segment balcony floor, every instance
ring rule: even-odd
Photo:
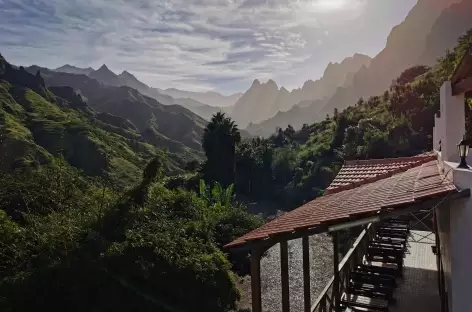
[[[435,237],[434,233],[426,231],[412,231],[408,242],[409,246],[404,261],[404,278],[399,281],[399,285],[394,294],[397,301],[396,305],[390,305],[390,312],[440,312],[440,301],[438,289],[436,258],[432,251],[431,246],[435,245]]]

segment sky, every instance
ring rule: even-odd
[[[373,57],[385,47],[386,40],[392,27],[402,22],[411,8],[416,4],[416,0],[0,0],[0,53],[11,63],[25,66],[34,64],[50,68],[56,68],[65,64],[98,69],[103,63],[116,73],[127,70],[152,87],[165,88],[176,88],[193,91],[216,91],[226,94],[245,91],[255,78],[263,81],[272,79],[289,89],[301,87],[307,79],[315,80],[321,76],[329,62],[339,62],[355,53],[362,53]]]

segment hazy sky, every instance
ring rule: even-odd
[[[82,67],[99,67],[105,62],[116,74],[126,69],[151,86],[162,88],[173,87],[198,91],[215,90],[225,93],[246,90],[255,78],[262,80],[273,79],[280,85],[290,88],[300,87],[306,79],[319,79],[329,62],[337,62],[358,52],[374,56],[385,46],[386,39],[392,27],[402,21],[417,0],[58,0],[0,0],[0,51],[9,62],[19,65],[37,65],[54,68],[67,63]]]

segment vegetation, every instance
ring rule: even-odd
[[[244,257],[227,259],[221,250],[223,245],[261,224],[261,219],[248,213],[245,208],[234,202],[231,186],[226,189],[217,185],[210,189],[202,182],[202,193],[167,187],[165,174],[171,172],[173,156],[145,142],[132,124],[116,116],[95,113],[71,88],[46,88],[40,75],[32,75],[21,69],[15,69],[2,58],[0,62],[0,311],[62,310],[79,311],[233,311],[239,296],[232,268],[244,266]]]
[[[291,209],[322,194],[342,165],[346,160],[411,156],[432,150],[432,132],[435,112],[439,109],[439,89],[443,82],[450,78],[465,52],[472,42],[472,30],[466,35],[460,38],[458,46],[440,59],[435,67],[416,66],[407,70],[399,77],[394,85],[381,96],[374,96],[366,100],[361,99],[353,106],[341,112],[336,109],[324,121],[310,125],[305,125],[297,131],[290,125],[285,129],[278,128],[273,136],[268,139],[257,138],[243,141],[236,145],[235,161],[231,163],[228,157],[219,161],[227,161],[227,167],[235,166],[235,190],[237,194],[243,194],[254,199],[264,198],[285,203],[287,209]],[[467,122],[468,136],[472,138],[472,114],[467,106]],[[214,127],[218,125],[213,121],[208,127]]]
[[[230,118],[226,117],[224,113],[218,112],[212,118],[204,130],[203,141],[203,146],[207,159],[203,167],[203,173],[206,180],[211,181],[216,181],[220,183],[224,186],[228,186],[234,182],[234,176],[235,148],[236,144],[240,142],[241,138],[238,128]]]
[[[160,148],[169,146],[148,139],[128,120],[106,113],[97,113],[87,105],[82,96],[69,87],[54,87],[47,89],[41,75],[32,75],[23,69],[15,69],[0,56],[1,69],[0,74],[0,149],[3,154],[0,161],[0,167],[4,170],[8,170],[48,163],[55,157],[63,155],[69,164],[82,170],[88,175],[105,177],[114,186],[124,188],[138,181],[140,172],[144,165],[155,155],[163,152]],[[200,158],[199,153],[186,148],[177,154],[172,152],[168,152],[168,160],[165,166],[168,173],[181,173],[187,161]]]
[[[201,138],[206,121],[183,107],[176,105],[164,105],[153,98],[145,96],[137,90],[126,86],[113,86],[101,83],[93,78],[81,75],[57,72],[35,66],[31,66],[25,69],[31,73],[35,73],[39,70],[47,86],[57,95],[64,97],[60,89],[65,85],[79,91],[87,102],[87,106],[100,112],[95,118],[106,125],[108,131],[116,132],[124,136],[143,141],[152,145],[165,148],[175,155],[176,160],[182,160],[182,163],[194,159],[201,160]]]
[[[169,190],[161,184],[163,159],[155,159],[146,168],[141,182],[126,194],[121,196],[99,183],[92,183],[63,161],[57,160],[37,170],[2,175],[0,198],[0,307],[2,311],[29,311],[35,309],[46,309],[50,311],[62,311],[65,307],[72,311],[125,311],[130,309],[142,311],[227,311],[234,308],[239,295],[235,285],[235,276],[220,247],[260,224],[260,220],[229,201],[231,191],[224,191],[224,203],[213,199],[220,198],[215,190],[211,199],[183,190]]]
[[[235,309],[239,294],[236,287],[234,270],[245,270],[247,254],[231,254],[228,260],[221,247],[239,236],[261,225],[262,221],[236,202],[233,193],[255,199],[274,199],[285,203],[288,209],[321,195],[345,160],[415,155],[431,149],[433,117],[439,106],[439,87],[452,73],[472,41],[472,31],[461,39],[456,49],[440,59],[434,68],[419,67],[406,71],[398,82],[382,95],[360,100],[355,105],[341,112],[334,110],[332,116],[322,122],[303,126],[298,132],[292,127],[280,129],[269,139],[242,140],[235,124],[223,114],[217,113],[204,130],[202,143],[207,159],[202,165],[193,159],[186,164],[186,175],[166,177],[179,160],[152,145],[134,123],[110,114],[97,114],[70,88],[46,88],[41,77],[13,67],[0,57],[0,207],[0,311],[54,311],[230,311]],[[472,113],[467,105],[467,136],[472,137]]]

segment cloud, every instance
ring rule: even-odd
[[[360,0],[313,0],[311,4],[312,7],[315,11],[320,12],[342,11],[346,11],[346,10],[350,11],[356,9],[365,4],[365,2]]]
[[[328,32],[322,28],[320,22],[327,11],[338,10],[340,15],[344,11],[361,10],[363,0],[268,0],[86,0],[0,0],[2,7],[0,14],[0,28],[2,32],[0,39],[0,51],[14,63],[27,65],[33,63],[50,67],[57,67],[66,63],[86,67],[98,67],[105,62],[114,71],[128,70],[150,85],[161,88],[171,87],[203,90],[222,89],[242,89],[255,78],[266,78],[293,77],[298,69],[312,56],[314,47],[327,36]]]

